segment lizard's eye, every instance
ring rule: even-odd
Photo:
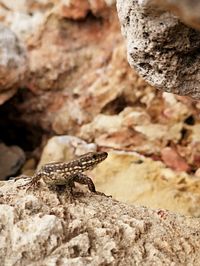
[[[96,160],[97,157],[95,153],[92,157],[92,158]]]

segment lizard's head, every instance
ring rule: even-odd
[[[107,158],[108,154],[107,152],[91,152],[87,153],[83,155],[78,158],[79,164],[80,166],[86,170],[92,169],[98,164]]]

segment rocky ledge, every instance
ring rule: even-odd
[[[22,179],[15,182],[11,181],[0,183],[0,220],[1,228],[0,257],[1,265],[13,265],[17,266],[30,265],[148,265],[198,265],[200,258],[199,220],[174,214],[164,210],[153,210],[142,207],[129,206],[105,196],[101,196],[85,191],[81,188],[76,188],[73,195],[69,194],[65,189],[57,191],[56,189],[50,189],[42,184],[37,188],[32,188],[28,190],[23,187],[18,187],[26,182]]]

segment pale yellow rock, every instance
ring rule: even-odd
[[[196,123],[195,125],[191,126],[185,126],[191,133],[189,137],[189,140],[194,143],[196,142],[196,143],[200,142],[200,124]]]
[[[110,133],[115,132],[121,129],[123,121],[122,117],[118,115],[110,115],[98,114],[91,123],[87,124],[82,126],[80,134],[80,137],[84,137],[85,138],[88,140],[92,140],[94,137],[102,134],[105,133],[109,134]]]
[[[112,196],[116,199],[131,204],[144,205],[153,208],[162,208],[186,215],[191,215],[196,217],[200,216],[200,184],[198,179],[188,175],[184,172],[178,173],[164,166],[161,162],[146,158],[136,153],[110,151],[107,159],[98,166],[92,172],[93,179],[98,190]]]
[[[159,139],[161,140],[164,139],[165,141],[172,140],[177,141],[180,139],[181,135],[182,123],[177,123],[171,126],[171,127],[168,125],[156,124],[150,123],[146,125],[134,126],[135,130],[145,135],[149,141],[155,141]]]

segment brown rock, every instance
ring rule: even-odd
[[[94,141],[100,146],[105,146],[116,149],[128,150],[132,151],[133,150],[147,154],[159,153],[161,149],[165,147],[169,141],[173,141],[175,143],[180,140],[181,136],[181,131],[183,127],[182,123],[169,123],[170,119],[173,121],[178,115],[178,113],[169,119],[165,124],[159,123],[152,123],[150,113],[146,113],[137,107],[133,108],[127,107],[121,112],[117,115],[106,115],[100,114],[95,117],[91,123],[86,124],[82,126],[79,136],[84,139],[88,141]],[[154,111],[158,116],[160,112],[159,107],[158,110]],[[179,113],[179,117],[183,114]],[[152,109],[154,108],[152,104]]]
[[[180,156],[176,150],[170,147],[165,147],[165,148],[161,150],[161,155],[162,159],[167,166],[177,171],[185,171],[187,172],[190,168],[188,164],[186,163],[185,159]]]
[[[89,2],[86,0],[76,0],[74,1],[68,1],[68,3],[64,4],[63,2],[58,6],[56,7],[57,11],[61,16],[71,19],[78,20],[76,19],[81,19],[85,18],[85,17],[89,11],[90,7]]]
[[[45,22],[37,40],[29,40],[30,71],[31,73],[27,86],[32,92],[24,92],[26,101],[17,103],[17,107],[23,115],[22,118],[27,123],[31,122],[49,130],[51,128],[59,134],[73,134],[80,129],[81,125],[92,120],[103,108],[109,109],[109,103],[119,98],[125,87],[128,99],[134,99],[134,95],[129,92],[131,88],[130,80],[138,80],[138,76],[134,77],[126,61],[124,50],[124,46],[121,45],[122,39],[119,31],[117,18],[112,7],[109,12],[112,19],[107,17],[99,19],[93,19],[89,17],[80,22],[63,19],[54,15],[50,15]],[[28,108],[29,112],[25,112]]]
[[[158,6],[163,8],[173,13],[186,23],[192,27],[197,28],[195,29],[200,29],[200,5],[199,1],[193,0],[154,0],[150,2],[158,5]]]

